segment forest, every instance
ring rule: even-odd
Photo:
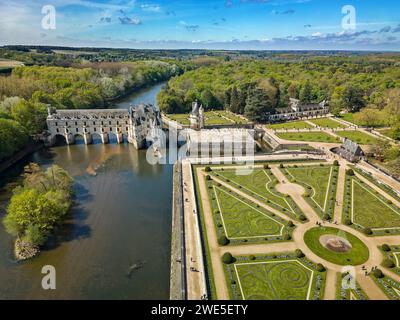
[[[234,61],[224,61],[208,67],[202,67],[171,79],[158,97],[159,106],[165,113],[186,113],[190,111],[191,103],[196,100],[200,101],[206,109],[226,109],[245,115],[252,121],[265,121],[264,115],[275,112],[277,108],[288,106],[289,98],[298,98],[304,103],[318,103],[324,100],[329,101],[332,112],[337,114],[341,111],[346,109],[350,112],[357,112],[365,107],[382,111],[388,103],[389,97],[396,98],[396,89],[400,88],[400,56],[372,56],[311,56],[291,61],[264,60],[246,59]]]
[[[122,62],[109,62],[77,64],[73,67],[35,66],[22,66],[14,68],[10,76],[0,76],[0,161],[12,155],[27,143],[27,137],[41,133],[46,127],[47,106],[50,105],[59,109],[78,109],[103,108],[107,106],[110,101],[145,86],[157,83],[168,79],[183,72],[179,66],[173,63],[149,60],[151,61]]]

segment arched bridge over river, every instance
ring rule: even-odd
[[[102,143],[108,143],[111,135],[115,135],[118,143],[122,143],[125,139],[139,149],[145,146],[146,141],[153,141],[159,137],[162,126],[162,118],[160,112],[151,105],[140,105],[135,107],[130,107],[129,110],[119,109],[101,109],[79,110],[57,110],[53,108],[48,109],[47,125],[49,134],[47,142],[51,145],[55,143],[57,136],[63,136],[68,144],[74,144],[76,136],[82,136],[84,140],[85,144],[91,144],[95,135],[100,136]]]

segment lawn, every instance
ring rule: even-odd
[[[329,186],[332,179],[333,167],[309,166],[293,168],[295,167],[287,168],[286,170],[292,178],[296,180],[296,182],[300,182],[305,185],[311,187],[311,199],[320,207],[322,211],[325,211],[327,207]]]
[[[288,129],[288,130],[293,129],[309,129],[314,128],[313,126],[303,121],[292,121],[294,122],[289,122],[273,124],[268,125],[267,127],[271,129],[277,130]]]
[[[349,122],[354,124],[357,125],[361,125],[356,119],[355,121],[354,114],[355,113],[344,113],[346,114],[341,114],[340,117],[342,119]]]
[[[349,126],[347,126],[334,120],[330,118],[318,118],[320,119],[316,119],[308,120],[311,122],[315,124],[320,127],[327,128],[335,129],[338,128],[345,128]]]
[[[322,299],[324,293],[325,281],[325,273],[317,271],[315,264],[305,258],[297,259],[294,253],[281,253],[272,255],[242,256],[236,258],[236,262],[225,266],[225,272],[226,278],[232,299],[237,300],[241,299],[246,300],[315,300]]]
[[[351,219],[353,223],[365,228],[375,229],[396,228],[400,228],[400,209],[396,207],[381,196],[376,194],[371,188],[357,179],[353,178],[351,182],[351,192],[352,198],[350,212],[351,210]]]
[[[226,169],[222,170],[215,170],[211,173],[226,181],[228,179],[230,184],[235,188],[239,188],[248,194],[259,199],[265,203],[284,213],[290,213],[295,216],[301,214],[300,210],[292,199],[287,197],[275,190],[275,186],[278,182],[271,172],[269,170],[255,169],[249,174],[243,175],[237,175],[236,169]]]
[[[353,131],[349,130],[351,131],[340,131],[334,132],[341,137],[346,138],[363,145],[374,144],[378,144],[381,140],[363,132],[359,131]]]
[[[167,114],[166,117],[179,123],[183,125],[189,125],[190,123],[189,118],[189,114]]]
[[[230,122],[233,124],[245,124],[249,122],[243,118],[242,117],[231,112],[224,110],[220,110],[222,111],[213,111],[221,117],[223,118],[227,118],[232,121]]]
[[[221,215],[223,227],[226,235],[228,239],[241,239],[274,236],[281,236],[285,225],[259,209],[243,201],[236,196],[221,188],[214,186],[213,189],[215,196],[220,216]]]
[[[356,237],[349,233],[335,228],[327,227],[316,227],[308,230],[304,235],[304,240],[309,249],[315,253],[315,254],[324,259],[335,264],[342,265],[351,265],[355,266],[366,262],[369,257],[369,250],[363,242]],[[329,249],[322,245],[320,241],[321,236],[332,234],[345,239],[351,244],[352,248],[347,252],[336,252]]]
[[[321,217],[328,219],[328,216],[323,215],[329,215],[329,219],[333,214],[336,198],[336,189],[338,173],[338,167],[332,166],[303,166],[301,167],[289,167],[284,170],[285,175],[294,182],[302,185],[306,188],[305,198]]]
[[[282,139],[296,141],[322,142],[329,143],[340,143],[339,139],[332,136],[324,132],[282,132],[280,133],[276,133],[277,136]]]

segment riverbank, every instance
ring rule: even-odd
[[[34,142],[29,144],[24,148],[16,153],[11,157],[5,160],[0,163],[0,174],[4,172],[11,167],[20,161],[43,148],[45,144],[38,142]]]

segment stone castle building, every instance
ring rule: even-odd
[[[192,110],[189,117],[190,123],[190,128],[194,130],[200,130],[204,128],[205,124],[204,113],[204,109],[202,105],[200,105],[197,101],[192,103]]]
[[[67,110],[57,110],[53,108],[48,108],[48,115],[47,119],[48,135],[47,142],[50,146],[55,143],[58,135],[64,137],[67,144],[73,144],[77,136],[83,137],[85,144],[89,144],[93,142],[93,137],[98,136],[104,144],[108,143],[111,135],[116,138],[117,143],[122,143],[124,139],[131,143],[138,149],[143,148],[147,142],[154,141],[158,138],[162,129],[162,120],[160,112],[151,105],[140,105],[135,107],[130,107],[129,110],[121,109],[113,109]]]

